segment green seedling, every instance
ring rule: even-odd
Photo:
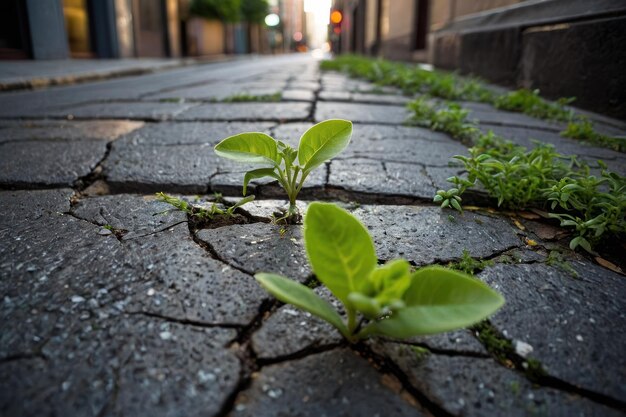
[[[350,141],[352,133],[352,122],[344,120],[334,119],[316,124],[305,132],[300,139],[298,150],[263,133],[254,132],[250,133],[243,133],[226,138],[215,146],[215,152],[220,156],[242,163],[261,165],[262,167],[249,171],[245,174],[243,182],[243,195],[245,196],[249,182],[254,179],[269,177],[276,179],[285,190],[289,200],[289,209],[283,219],[291,223],[298,219],[296,200],[298,194],[301,190],[308,175],[315,169],[340,153],[346,148]]]
[[[476,272],[485,269],[486,267],[494,265],[494,261],[490,260],[476,260],[472,258],[468,250],[463,250],[462,256],[459,261],[448,264],[448,267],[465,273],[469,275],[475,275]]]
[[[437,103],[429,101],[424,98],[420,98],[407,104],[408,109],[413,113],[409,123],[430,128],[431,130],[445,132],[465,143],[472,144],[480,133],[475,124],[471,122],[468,118],[469,111],[461,108],[458,104],[452,103]]]
[[[426,267],[413,272],[409,263],[403,259],[396,259],[379,266],[372,239],[364,225],[348,212],[332,204],[315,202],[309,206],[304,221],[304,238],[307,254],[313,271],[317,277],[345,307],[347,321],[326,301],[309,288],[288,278],[268,273],[259,273],[254,276],[263,287],[281,301],[292,304],[330,323],[350,342],[374,336],[384,336],[401,339],[419,335],[435,334],[465,327],[476,323],[490,315],[503,305],[504,298],[482,282],[464,273],[437,266]]]
[[[196,206],[186,201],[186,200],[170,196],[162,192],[156,194],[158,201],[161,201],[171,205],[176,209],[181,211],[199,220],[211,220],[217,215],[221,215],[232,216],[237,208],[245,204],[254,200],[255,196],[251,195],[243,198],[231,206],[224,209],[219,207],[216,203],[212,203],[208,209],[206,208]]]

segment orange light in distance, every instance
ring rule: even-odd
[[[337,10],[336,10],[331,13],[330,18],[331,23],[336,24],[342,23],[341,22],[343,17],[341,12]]]

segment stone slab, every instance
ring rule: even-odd
[[[235,402],[234,416],[292,416],[313,417],[349,415],[354,417],[389,416],[420,416],[425,415],[415,406],[403,398],[399,382],[390,376],[380,374],[363,359],[348,350],[342,349],[314,355],[301,359],[265,367],[253,381],[249,389],[239,394]]]
[[[282,121],[306,119],[309,115],[311,105],[308,103],[217,103],[213,104],[203,104],[184,112],[176,117],[177,120],[212,120],[235,121]]]
[[[272,123],[239,123],[217,122],[209,123],[197,122],[163,122],[147,124],[144,127],[124,136],[117,141],[115,145],[119,147],[127,145],[131,146],[144,145],[163,146],[186,145],[208,145],[213,146],[223,139],[233,135],[245,132],[261,132],[269,134]],[[169,149],[165,148],[161,151],[167,153]]]
[[[315,101],[315,94],[313,91],[301,89],[290,89],[282,91],[282,100],[289,101],[304,101],[311,102]]]
[[[219,257],[233,266],[252,274],[259,272],[270,272],[283,275],[304,283],[312,274],[305,255],[302,239],[301,228],[297,225],[287,227],[286,231],[282,236],[280,232],[281,226],[264,223],[252,223],[254,224],[235,225],[213,229],[200,230],[197,234],[198,238],[212,247]]]
[[[153,192],[164,191],[198,193],[203,193],[207,191],[211,176],[218,172],[219,158],[214,153],[211,145],[180,145],[164,147],[146,146],[118,146],[114,144],[108,158],[104,164],[104,174],[111,188],[122,191],[132,191]]]
[[[502,293],[507,301],[505,305],[492,319],[492,323],[508,338],[525,342],[533,347],[532,356],[540,361],[549,374],[575,385],[619,399],[625,397],[626,364],[622,353],[626,348],[626,321],[624,300],[617,294],[626,294],[626,286],[623,277],[601,267],[581,261],[572,260],[568,264],[578,272],[578,278],[574,278],[568,273],[558,268],[541,264],[521,265],[498,265],[488,268],[479,275],[481,279]]]
[[[436,190],[422,166],[401,163],[383,162],[372,159],[350,159],[348,160],[333,160],[330,167],[329,186],[338,187],[353,192],[370,194],[389,197],[402,196],[413,198],[431,199]]]
[[[141,127],[143,123],[138,121],[114,120],[80,121],[34,120],[32,121],[24,121],[18,122],[7,128],[0,130],[0,142],[34,140],[43,140],[60,139],[71,140],[94,139],[108,141],[114,140],[121,136]]]
[[[339,104],[336,102],[319,102],[316,107],[315,116],[315,121],[318,122],[330,119],[345,119],[354,122],[388,124],[402,124],[409,118],[409,112],[404,107],[369,104],[343,103]]]
[[[429,354],[425,355],[414,352],[409,346],[389,343],[375,349],[392,360],[405,372],[412,384],[433,402],[451,415],[456,415],[481,417],[542,415],[551,416],[589,416],[593,415],[619,416],[619,412],[579,396],[549,388],[536,387],[521,375],[500,365],[491,359]]]
[[[405,258],[419,266],[431,264],[435,262],[445,263],[461,258],[463,250],[467,249],[473,258],[483,258],[522,245],[512,226],[505,219],[467,212],[462,215],[453,214],[453,220],[449,218],[450,211],[443,210],[437,207],[399,206],[367,206],[355,209],[353,214],[364,223],[373,237],[379,259],[388,260],[400,257]]]
[[[220,101],[238,95],[253,95],[257,96],[266,95],[272,95],[281,91],[284,87],[284,83],[260,83],[242,83],[238,84],[220,83],[216,83],[171,90],[145,96],[143,100],[157,101],[174,100],[178,99],[183,100]]]
[[[103,103],[83,104],[79,106],[65,108],[61,110],[55,110],[45,111],[46,115],[78,118],[99,119],[108,119],[119,118],[128,119],[151,120],[155,121],[171,119],[177,115],[194,106],[193,104],[177,103],[158,103],[136,102],[109,102]]]
[[[34,188],[41,186],[70,186],[78,179],[89,174],[104,157],[107,150],[107,143],[99,140],[77,141],[38,141],[23,141],[0,143],[0,164],[3,168],[0,173],[0,184],[19,187]]]
[[[344,101],[362,103],[382,104],[404,106],[411,100],[411,98],[403,96],[384,94],[361,93],[357,92],[354,93],[342,91],[323,91],[318,94],[321,101]]]
[[[328,323],[292,305],[287,304],[283,306],[262,323],[261,328],[252,335],[252,345],[259,358],[264,359],[278,358],[296,354],[315,348],[341,343],[343,338],[339,331]],[[326,287],[320,286],[314,290],[316,294],[332,304],[334,308],[338,310],[343,317],[345,313],[342,305],[330,292]]]
[[[8,415],[37,416],[44,414],[63,415],[146,415],[167,416],[176,414],[195,415],[203,413],[217,413],[237,384],[240,366],[237,357],[223,346],[236,335],[231,329],[206,329],[135,316],[123,316],[115,320],[88,320],[56,324],[58,331],[43,348],[46,361],[38,358],[8,362],[0,365],[0,406]]]

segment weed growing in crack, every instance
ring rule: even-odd
[[[221,102],[227,103],[250,102],[279,102],[282,97],[282,92],[277,92],[273,94],[256,95],[244,93],[232,95],[221,100]]]
[[[344,120],[334,119],[316,124],[305,132],[300,139],[298,150],[263,133],[254,132],[243,133],[226,138],[215,146],[215,151],[219,156],[243,163],[260,165],[260,168],[249,171],[245,174],[243,182],[243,195],[245,196],[248,184],[251,180],[266,177],[270,177],[276,179],[286,192],[289,200],[289,208],[285,215],[277,220],[295,224],[300,218],[296,205],[296,199],[303,186],[306,179],[313,170],[340,153],[346,148],[350,141],[352,133],[352,122]]]
[[[550,120],[567,121],[572,119],[574,114],[572,110],[568,110],[565,106],[573,102],[576,98],[563,98],[559,99],[555,102],[550,102],[543,99],[539,96],[539,90],[534,90],[520,89],[515,91],[509,92],[496,97],[493,103],[496,108],[510,111],[519,112],[538,118]]]
[[[205,208],[196,206],[182,199],[168,195],[162,192],[156,194],[158,201],[164,202],[185,213],[198,221],[212,220],[216,216],[221,215],[232,216],[235,209],[245,204],[254,200],[255,196],[251,195],[243,198],[230,207],[222,208],[215,203],[215,202],[211,204],[210,208]]]
[[[553,146],[538,143],[530,150],[504,140],[490,133],[479,137],[475,146],[469,149],[469,156],[455,156],[454,158],[462,162],[467,172],[467,178],[456,176],[447,179],[454,186],[447,190],[439,190],[434,197],[434,202],[440,203],[442,208],[451,207],[462,212],[461,196],[467,189],[475,187],[478,182],[488,194],[497,200],[497,204],[512,209],[522,209],[530,207],[547,208],[550,212],[548,216],[559,220],[562,227],[574,228],[574,236],[569,246],[573,251],[579,246],[593,255],[593,246],[608,236],[626,235],[626,178],[607,170],[607,166],[599,161],[601,168],[600,176],[592,175],[589,167],[574,156],[567,156],[556,152]]]
[[[570,121],[565,129],[560,134],[565,137],[588,142],[595,145],[601,146],[621,152],[626,152],[626,139],[621,139],[603,135],[595,131],[593,127],[593,123],[585,117],[579,117],[578,119]]]
[[[464,250],[461,259],[457,262],[452,262],[448,264],[449,268],[461,271],[469,275],[474,275],[478,271],[485,269],[486,267],[494,265],[494,261],[490,260],[476,260],[471,257],[468,250]]]
[[[469,111],[464,109],[459,105],[454,103],[450,103],[443,107],[437,108],[435,104],[427,101],[424,97],[408,103],[408,108],[414,113],[408,123],[430,128],[431,129],[437,131],[445,132],[465,143],[472,143],[479,134],[479,130],[474,124],[469,122],[467,118]]]
[[[352,55],[343,55],[331,60],[322,62],[319,67],[323,70],[341,71],[352,77],[365,79],[379,86],[395,86],[408,95],[422,94],[446,100],[459,100],[489,103],[500,109],[524,113],[536,118],[569,122],[568,126],[560,135],[581,140],[626,153],[626,141],[601,134],[595,131],[591,122],[566,107],[575,98],[562,98],[553,102],[540,98],[538,90],[522,89],[501,94],[496,93],[485,86],[481,80],[475,78],[463,77],[453,74],[395,62]]]
[[[310,288],[288,278],[268,273],[259,273],[254,276],[263,287],[281,301],[292,304],[329,322],[351,343],[372,336],[384,336],[401,339],[419,335],[440,333],[469,326],[485,318],[502,306],[504,299],[485,284],[466,274],[441,267],[434,266],[423,268],[411,273],[411,265],[404,259],[392,260],[378,267],[373,241],[366,228],[354,216],[333,204],[314,202],[309,206],[304,221],[304,239],[308,257],[315,275],[345,307],[347,324],[331,305],[313,292]]]

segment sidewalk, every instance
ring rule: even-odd
[[[211,416],[527,416],[624,416],[626,392],[626,279],[589,258],[568,250],[561,230],[534,218],[483,207],[460,214],[438,208],[431,198],[459,168],[449,165],[451,155],[467,153],[466,147],[442,133],[403,125],[408,115],[403,97],[391,90],[372,95],[375,86],[334,73],[319,73],[317,62],[302,54],[190,67],[125,78],[38,90],[0,92],[0,379],[0,414],[10,416],[64,415]],[[404,256],[416,267],[458,261],[466,249],[472,258],[493,260],[477,276],[504,295],[507,304],[482,327],[400,342],[377,340],[349,346],[332,327],[270,297],[251,276],[257,272],[276,272],[310,285],[312,277],[298,225],[281,232],[269,219],[275,208],[284,204],[284,195],[273,181],[253,181],[249,189],[257,196],[228,224],[200,224],[154,199],[154,192],[164,191],[204,203],[216,193],[239,198],[245,168],[215,156],[213,146],[226,136],[249,131],[265,132],[294,146],[307,127],[330,117],[354,121],[353,140],[344,153],[312,173],[300,195],[303,208],[312,200],[334,201],[352,211],[371,232],[381,262]],[[525,145],[531,138],[553,143],[560,151],[603,160],[614,170],[626,175],[626,155],[558,136],[561,125],[476,105],[471,109],[483,125]],[[236,94],[264,95],[282,91],[281,102],[223,103]],[[624,123],[599,117],[599,128],[624,135]],[[562,260],[554,262],[551,252],[562,251]],[[319,286],[315,291],[329,299],[329,293]]]
[[[226,60],[226,55],[209,59],[152,59],[148,58],[134,59],[82,59],[60,60],[42,60],[6,61],[0,62],[0,91],[41,88],[49,86],[69,84],[107,79],[116,77],[145,74],[199,63]]]

